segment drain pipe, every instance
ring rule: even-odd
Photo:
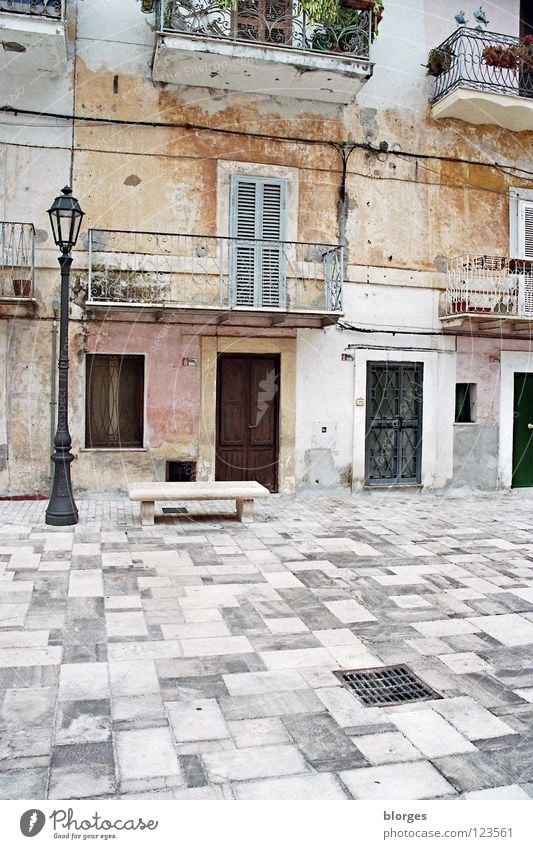
[[[52,337],[51,354],[51,389],[50,412],[50,437],[51,455],[54,450],[54,442],[56,425],[57,401],[57,351],[58,325],[59,301],[56,297],[52,302],[53,318],[51,330]],[[51,460],[51,473],[53,473],[54,465]]]

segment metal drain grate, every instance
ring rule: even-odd
[[[187,508],[185,507],[162,507],[162,513],[165,514],[183,514],[188,512]]]
[[[384,706],[400,704],[429,699],[438,699],[443,697],[429,687],[406,665],[394,665],[396,666],[381,667],[359,670],[335,671],[336,677],[366,706]]]

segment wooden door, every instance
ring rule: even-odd
[[[279,356],[223,355],[219,357],[217,373],[217,420],[216,479],[221,481],[244,480],[256,480],[272,491],[278,491],[278,434],[280,371]]]
[[[517,373],[514,377],[514,416],[513,439],[513,464],[512,487],[528,487],[533,486],[533,374]]]

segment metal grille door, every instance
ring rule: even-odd
[[[369,363],[367,382],[366,484],[373,485],[415,484],[420,483],[421,457],[423,364]]]

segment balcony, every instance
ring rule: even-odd
[[[6,75],[16,91],[23,77],[31,84],[44,73],[51,72],[57,75],[58,70],[66,63],[67,51],[65,20],[64,16],[65,8],[65,0],[0,0],[0,42],[3,49],[2,73]]]
[[[287,327],[321,327],[336,323],[341,314],[341,299],[343,255],[341,246],[327,244],[249,240],[212,236],[100,230],[89,230],[89,269],[87,310],[142,309],[156,311],[169,310],[183,314],[189,323],[268,327],[275,325]]]
[[[519,334],[524,333],[529,337],[533,315],[533,260],[509,259],[505,257],[481,255],[462,255],[448,261],[447,284],[445,292],[441,297],[439,313],[445,328],[456,330],[460,327],[475,329],[490,333],[508,331]]]
[[[200,86],[244,93],[256,93],[341,104],[350,103],[372,72],[372,65],[369,61],[369,49],[372,39],[373,18],[370,9],[347,8],[343,10],[343,23],[336,26],[313,23],[289,0],[238,0],[237,10],[226,10],[215,0],[160,0],[157,9],[157,32],[152,74],[154,81],[191,86]],[[366,5],[347,0],[352,5]]]
[[[8,317],[16,315],[24,315],[33,313],[36,305],[34,298],[35,240],[35,232],[33,224],[28,223],[0,222],[0,317]]]
[[[472,124],[493,124],[515,131],[533,130],[533,45],[528,40],[496,33],[482,32],[462,27],[457,30],[432,53],[437,52],[441,60],[436,79],[432,110],[433,118],[456,118]]]

